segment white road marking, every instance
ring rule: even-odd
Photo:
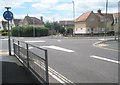
[[[120,64],[120,61],[118,61],[110,59],[97,56],[93,55],[89,57],[94,58],[106,61],[118,64]]]
[[[0,50],[0,56],[3,55],[8,55],[9,53],[7,50],[5,51]],[[15,52],[11,51],[12,54],[15,54],[13,53]]]
[[[60,47],[56,46],[52,45],[54,46],[39,46],[42,48],[49,48],[62,51],[67,52],[75,52],[73,50],[67,49]]]
[[[49,75],[50,75],[54,78],[59,82],[64,85],[76,85],[76,84],[67,78],[65,77],[61,74],[56,71],[50,67],[48,65],[48,71]],[[36,59],[33,60],[34,59],[32,59],[35,64],[42,68],[44,71],[45,69],[45,64],[42,62]],[[23,62],[19,57],[15,54],[18,59],[22,62]],[[24,55],[24,54],[23,53],[23,55]]]
[[[59,42],[61,42],[61,40],[56,40]]]
[[[107,39],[102,38],[104,39],[97,39],[103,41]]]
[[[38,42],[36,43],[41,42],[39,43],[43,42],[47,42],[45,41],[24,41],[27,42],[34,43]]]
[[[70,80],[59,73],[50,67],[48,65],[48,71],[49,75],[50,75],[62,84],[65,85],[70,85],[68,84],[73,85],[77,85],[73,83],[75,82],[70,81]],[[45,70],[45,64],[42,62],[40,62],[36,60],[36,61],[33,62],[40,67],[44,70]]]
[[[0,50],[0,55],[6,55],[10,53],[6,50]]]
[[[3,40],[9,40],[7,38],[5,39],[0,39]]]
[[[56,71],[50,67],[48,65],[48,71],[49,75],[50,75],[62,84],[65,85],[76,85],[76,84],[67,78],[65,77],[61,74]],[[45,64],[42,62],[35,59],[34,60],[32,59],[34,63],[40,67],[44,70],[45,70]],[[23,64],[23,61],[15,54],[15,55]],[[23,53],[23,55],[24,55],[24,54]]]
[[[97,39],[103,41],[109,40],[113,40],[115,38],[100,38],[102,39]]]
[[[106,46],[110,46],[107,44],[100,44],[98,45],[103,47]]]
[[[0,52],[0,55],[5,55],[9,54],[9,52]]]
[[[29,47],[29,49],[33,49],[33,47]]]

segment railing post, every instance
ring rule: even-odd
[[[46,85],[49,85],[49,80],[48,67],[48,54],[46,49],[45,52],[45,63],[46,75]]]
[[[29,51],[28,44],[26,43],[27,55],[27,65],[29,69]]]
[[[20,42],[18,40],[18,55],[20,58]]]
[[[15,42],[13,38],[13,46],[14,54],[12,55],[15,55]]]

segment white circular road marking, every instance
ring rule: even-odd
[[[26,41],[24,42],[32,43],[36,43],[41,42],[39,43],[45,42],[47,41]]]

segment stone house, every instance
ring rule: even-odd
[[[39,19],[35,17],[29,17],[28,15],[26,16],[25,17],[19,24],[21,26],[30,26],[39,27],[43,27],[44,26],[43,17],[40,18],[42,19]]]
[[[39,27],[43,27],[44,25],[43,18],[41,15],[41,19],[39,19],[35,17],[29,17],[27,14],[27,17],[26,15],[24,19],[15,19],[13,18],[10,22],[9,20],[10,27],[9,27],[11,30],[11,27],[22,26],[30,26]],[[8,29],[8,25],[7,21],[1,21],[0,24],[0,30],[7,29]]]
[[[113,14],[114,20],[113,26],[116,33],[117,31],[118,33],[118,17],[120,17],[120,13],[115,13]]]
[[[8,27],[7,21],[2,21],[4,20],[0,21],[0,30],[7,29]]]
[[[106,15],[105,13],[101,13],[101,12],[100,8],[97,12],[97,13],[92,12],[94,11],[84,13],[75,20],[75,34],[93,34],[104,33],[105,31],[108,32],[114,29],[113,28],[111,25],[113,22],[113,14],[108,14]]]

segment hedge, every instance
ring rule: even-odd
[[[35,36],[37,37],[44,36],[48,36],[48,29],[44,27],[34,27],[34,28],[31,26],[18,26],[13,28],[12,27],[11,32],[12,36],[26,37],[33,37],[33,28],[35,31]]]
[[[0,34],[3,36],[7,36],[8,34],[8,30],[0,30]]]
[[[8,36],[8,32],[2,32],[1,35],[4,36]]]

